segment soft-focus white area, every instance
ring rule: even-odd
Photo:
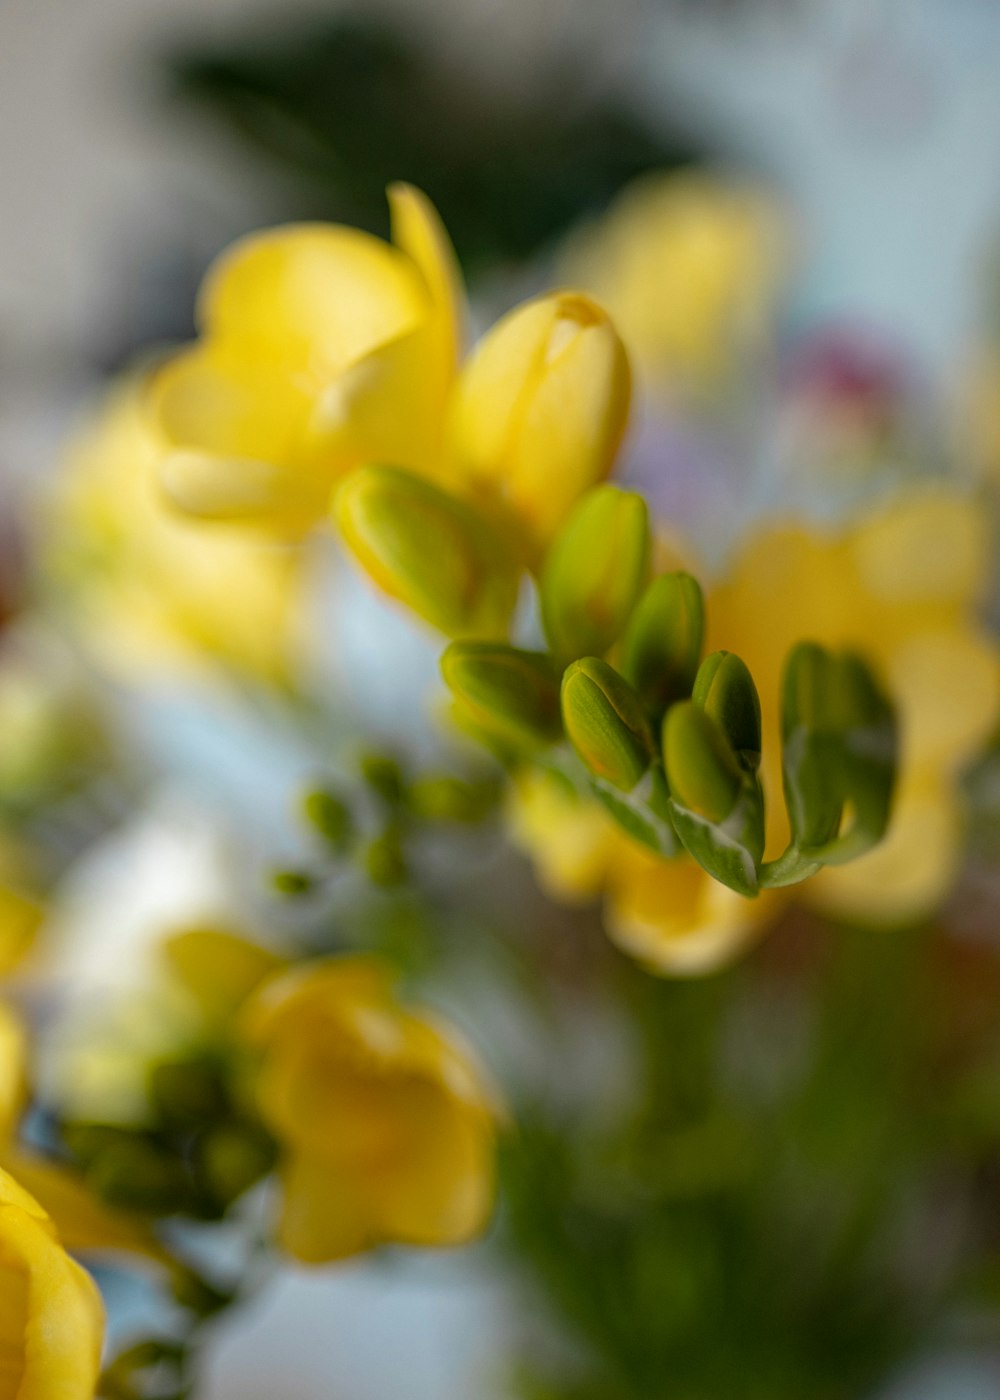
[[[502,1320],[504,1315],[502,1289],[467,1256],[445,1254],[349,1263],[322,1271],[283,1270],[262,1296],[215,1335],[208,1351],[205,1383],[197,1400],[373,1400],[505,1400],[509,1393],[502,1378],[509,1363]]]
[[[786,189],[802,219],[811,261],[810,299],[816,316],[851,317],[887,330],[940,371],[953,371],[981,317],[983,260],[1000,231],[1000,9],[993,0],[778,0],[774,4],[747,5],[741,19],[724,26],[711,18],[712,6],[688,5],[682,21],[668,3],[642,58],[642,94],[651,109],[713,139],[740,166],[772,176]]]

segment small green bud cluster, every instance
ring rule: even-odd
[[[680,571],[649,578],[651,548],[646,507],[640,496],[603,485],[583,497],[551,544],[539,575],[541,614],[549,651],[528,651],[494,640],[453,641],[442,657],[442,671],[464,722],[509,763],[536,762],[574,777],[578,773],[624,829],[666,858],[684,848],[715,878],[744,895],[805,878],[822,866],[859,856],[883,837],[889,818],[897,745],[893,711],[864,662],[855,655],[834,656],[813,642],[797,646],[788,659],[782,702],[784,785],[792,833],[789,849],[776,861],[764,862],[765,804],[759,778],[762,724],[758,691],[746,665],[737,655],[720,650],[702,659],[705,604],[696,580]]]

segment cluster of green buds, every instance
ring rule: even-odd
[[[539,597],[547,650],[524,650],[489,637],[459,638],[446,649],[441,666],[463,722],[512,765],[531,762],[560,773],[580,789],[589,789],[627,833],[666,859],[686,851],[714,878],[745,896],[805,879],[823,867],[858,857],[880,840],[888,824],[897,757],[897,729],[893,710],[863,659],[851,653],[836,655],[809,641],[795,647],[786,660],[781,705],[784,791],[791,837],[779,858],[765,862],[765,806],[760,779],[762,711],[753,676],[738,655],[720,650],[703,657],[705,604],[699,584],[684,571],[650,576],[650,526],[641,496],[604,484],[584,495],[552,541],[538,570]]]

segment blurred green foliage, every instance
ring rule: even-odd
[[[525,259],[589,211],[601,209],[623,184],[643,171],[685,163],[696,154],[687,138],[665,138],[616,101],[589,96],[580,69],[569,61],[536,92],[507,93],[503,102],[474,76],[445,68],[410,38],[359,16],[276,22],[272,33],[223,50],[179,52],[169,62],[174,94],[231,129],[297,187],[295,216],[333,218],[386,233],[385,186],[401,178],[420,186],[436,203],[467,272],[473,275],[499,262]]]
[[[715,979],[661,983],[623,963],[617,973],[622,1009],[638,1029],[635,1100],[612,1108],[612,1124],[593,1102],[577,1115],[540,1103],[521,1113],[507,1153],[508,1240],[514,1260],[547,1304],[548,1333],[533,1319],[523,1394],[543,1400],[860,1400],[920,1351],[969,1338],[996,1343],[1000,1276],[996,1206],[1000,1177],[1000,1030],[994,1012],[1000,979],[996,954],[949,944],[932,931],[880,934],[837,929],[830,937],[800,916],[751,961]]]

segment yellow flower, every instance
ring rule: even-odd
[[[297,563],[293,551],[237,531],[206,531],[202,524],[184,519],[163,497],[156,476],[162,446],[144,411],[141,381],[118,386],[99,414],[70,447],[53,506],[48,562],[50,576],[76,609],[87,640],[105,661],[125,670],[204,666],[207,657],[246,674],[273,682],[286,680],[293,656],[295,611],[299,591]]]
[[[496,1108],[479,1067],[451,1033],[428,1017],[400,1006],[388,971],[377,959],[341,957],[293,971],[265,984],[248,1008],[247,1032],[262,1054],[257,1091],[261,1115],[282,1148],[280,1245],[305,1264],[333,1261],[387,1241],[426,1246],[460,1244],[485,1228],[493,1203]]]
[[[708,598],[709,648],[724,647],[739,652],[750,668],[760,692],[765,727],[763,776],[769,800],[769,855],[775,854],[785,838],[780,790],[779,681],[784,657],[795,642],[806,639],[859,651],[874,665],[899,709],[902,743],[899,782],[889,834],[874,851],[849,865],[825,871],[804,887],[805,895],[842,914],[872,923],[906,921],[933,911],[950,888],[961,854],[962,819],[956,778],[991,733],[1000,715],[1000,646],[976,619],[976,606],[987,582],[989,565],[988,523],[973,500],[943,486],[910,489],[852,528],[830,533],[796,524],[767,526],[744,542],[722,583]]]
[[[37,1202],[4,1171],[0,1169],[0,1400],[92,1400],[98,1379],[103,1332],[103,1309],[98,1291],[90,1276],[71,1259],[59,1242],[52,1222]]]
[[[570,281],[592,291],[609,309],[644,375],[651,379],[695,388],[725,375],[738,354],[763,342],[786,249],[779,211],[761,192],[702,174],[652,174],[632,183],[600,221],[575,236],[566,251],[565,270]]]
[[[531,857],[543,887],[557,900],[574,904],[603,895],[605,924],[612,940],[651,971],[672,976],[700,975],[729,963],[757,937],[780,905],[782,896],[766,895],[749,901],[717,883],[686,855],[666,861],[629,838],[597,803],[573,793],[569,786],[540,770],[524,769],[516,776],[508,815],[514,841]]]
[[[200,341],[174,359],[156,378],[153,407],[169,448],[160,469],[166,490],[185,511],[204,517],[251,520],[293,529],[306,527],[324,515],[333,481],[350,467],[373,460],[430,473],[439,470],[445,405],[455,371],[461,298],[450,245],[429,202],[410,186],[390,187],[394,244],[346,227],[317,224],[291,225],[247,237],[223,254],[208,275],[199,299]]]
[[[458,381],[450,413],[450,465],[460,486],[474,491],[513,520],[527,536],[530,552],[546,543],[581,495],[609,474],[628,419],[632,380],[624,345],[605,312],[590,297],[559,291],[519,306],[498,322],[476,347]]]

